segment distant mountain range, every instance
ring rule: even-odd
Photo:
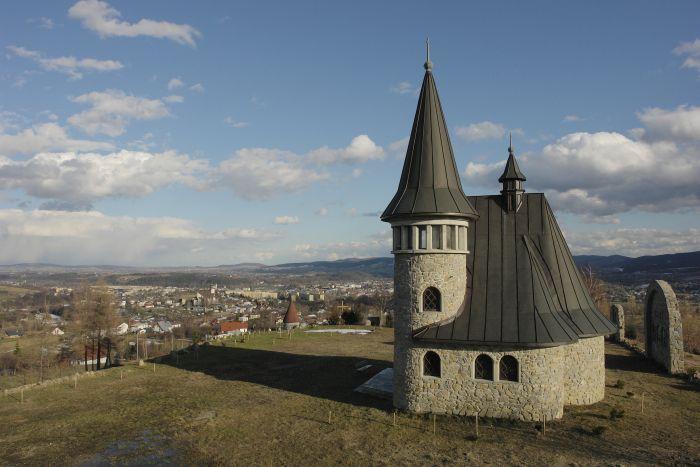
[[[344,259],[332,261],[322,261],[287,263],[269,266],[259,263],[244,263],[206,267],[137,267],[102,265],[67,266],[39,263],[28,263],[0,266],[0,273],[36,273],[55,274],[68,273],[91,274],[141,274],[158,273],[172,274],[181,273],[198,274],[254,274],[303,276],[308,275],[327,275],[345,278],[356,277],[360,279],[375,277],[383,277],[388,278],[393,276],[393,257],[376,257],[363,259]],[[672,274],[677,277],[700,277],[700,251],[695,252],[646,256],[635,258],[618,255],[605,256],[587,255],[574,256],[576,264],[583,268],[589,266],[603,278],[617,280],[632,276],[638,279],[642,276],[652,275],[657,276]]]

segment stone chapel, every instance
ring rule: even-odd
[[[394,393],[393,400],[395,407],[418,413],[426,412],[535,420],[561,418],[564,405],[588,405],[605,397],[604,336],[616,332],[616,327],[598,310],[586,288],[544,193],[525,193],[526,178],[519,167],[511,143],[505,168],[498,182],[503,186],[499,195],[467,196],[463,191],[428,54],[424,76],[399,185],[381,220],[391,224],[393,236],[395,307]]]

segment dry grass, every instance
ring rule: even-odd
[[[395,428],[390,403],[354,393],[352,389],[369,377],[355,369],[364,361],[371,362],[376,370],[389,365],[393,350],[391,329],[365,336],[311,335],[297,332],[290,339],[273,334],[260,335],[247,342],[206,348],[156,366],[114,368],[103,378],[81,380],[77,390],[67,385],[26,392],[24,405],[13,398],[0,399],[0,464],[77,464],[87,462],[154,463],[267,465],[336,464],[365,465],[473,464],[486,462],[496,464],[697,464],[700,460],[700,393],[678,380],[658,373],[638,356],[611,344],[607,349],[608,385],[606,400],[593,406],[567,409],[564,420],[548,423],[545,437],[541,435],[533,423],[482,420],[479,439],[474,439],[473,419],[437,416],[437,433],[432,433],[432,423],[424,416],[400,414]],[[641,397],[644,392],[646,410],[641,414]]]

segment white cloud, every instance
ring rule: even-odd
[[[72,125],[91,135],[99,133],[114,137],[123,134],[130,120],[151,120],[169,116],[169,111],[161,100],[143,98],[127,94],[119,90],[109,89],[102,92],[92,92],[72,98],[73,102],[90,105],[89,109],[69,117],[68,122]]]
[[[635,257],[640,256],[687,252],[700,250],[700,229],[691,229],[676,231],[647,228],[619,228],[621,229],[587,232],[565,232],[566,239],[574,254],[598,254],[603,255],[618,254]]]
[[[325,146],[310,152],[308,156],[315,162],[319,164],[325,165],[337,163],[364,163],[371,160],[379,160],[384,158],[385,154],[383,149],[372,141],[368,136],[363,134],[353,138],[349,146],[338,149],[333,149]]]
[[[72,56],[65,56],[50,58],[45,57],[42,53],[17,46],[11,45],[6,48],[16,56],[29,59],[35,62],[43,69],[49,71],[54,71],[68,75],[74,79],[82,79],[84,71],[97,71],[101,72],[118,70],[124,67],[119,61],[111,60],[100,60],[92,58],[85,58],[79,59]]]
[[[571,115],[566,115],[563,119],[564,122],[579,122],[584,120],[583,118],[573,114]]]
[[[700,141],[700,107],[683,105],[673,110],[668,110],[657,108],[648,108],[637,114],[638,118],[645,125],[644,138],[654,140],[683,141]]]
[[[280,225],[287,225],[298,224],[300,219],[296,216],[278,216],[274,218],[274,223]]]
[[[63,264],[98,264],[145,265],[220,264],[222,258],[232,261],[247,261],[259,251],[265,256],[265,241],[275,238],[280,234],[253,228],[233,227],[219,231],[204,230],[198,224],[185,219],[169,217],[157,217],[153,218],[122,216],[109,216],[99,212],[75,212],[40,210],[26,211],[14,209],[2,209],[0,213],[0,263],[35,262],[49,262]]]
[[[505,134],[505,129],[503,125],[499,123],[495,123],[488,121],[484,121],[482,122],[476,123],[463,127],[457,127],[456,132],[457,136],[468,141],[474,141],[488,139],[495,139],[502,138]]]
[[[184,82],[179,78],[171,78],[167,84],[167,88],[170,92],[171,91],[181,88],[184,86]]]
[[[301,191],[307,188],[312,184],[329,178],[329,174],[307,167],[303,157],[290,152],[275,149],[257,148],[245,148],[236,151],[232,157],[224,161],[219,165],[216,175],[218,185],[231,189],[236,195],[249,200],[265,200],[281,194]]]
[[[189,90],[195,92],[201,93],[204,92],[205,88],[204,87],[201,83],[197,83],[189,87]]]
[[[328,213],[329,212],[327,208],[323,207],[321,207],[315,211],[315,214],[321,216],[326,216]]]
[[[691,42],[683,42],[672,51],[677,55],[686,57],[682,65],[683,68],[697,69],[700,73],[700,37]]]
[[[526,187],[530,191],[543,190],[556,208],[586,216],[605,216],[635,210],[654,212],[696,209],[700,206],[700,160],[697,146],[680,145],[666,141],[649,142],[632,140],[619,133],[600,132],[596,133],[571,133],[546,146],[537,154],[526,154],[519,158],[521,167],[528,179]],[[504,161],[490,164],[469,163],[463,175],[472,183],[495,185],[504,165]]]
[[[180,95],[171,95],[164,97],[163,100],[168,103],[180,103],[184,102],[184,97]]]
[[[138,152],[122,150],[108,155],[66,153],[41,153],[26,160],[17,161],[6,158],[0,158],[0,189],[21,189],[28,195],[40,198],[83,203],[90,203],[97,199],[109,197],[140,197],[148,195],[160,188],[176,183],[199,189],[203,188],[202,178],[210,171],[206,161],[191,159],[187,156],[168,151],[161,153]]]
[[[69,137],[65,129],[56,123],[49,122],[36,125],[13,134],[7,134],[2,132],[2,125],[0,125],[0,155],[9,156],[21,154],[32,154],[40,152],[53,151],[94,151],[109,150],[113,149],[112,143],[75,139]]]
[[[293,249],[298,257],[308,260],[335,260],[343,258],[364,258],[382,256],[387,255],[391,248],[391,230],[375,235],[370,235],[366,240],[362,241],[343,242],[319,244],[305,243],[296,244]]]
[[[231,117],[229,116],[228,116],[224,118],[223,122],[227,125],[232,127],[233,128],[243,128],[249,126],[249,123],[244,121],[237,121]]]
[[[418,92],[418,88],[414,87],[410,82],[406,81],[402,81],[390,87],[390,91],[394,93],[401,94],[414,94]]]
[[[95,32],[101,37],[130,37],[145,36],[169,39],[181,44],[185,44],[192,47],[196,47],[196,40],[202,35],[196,28],[186,24],[177,24],[165,21],[159,21],[148,19],[141,19],[134,24],[120,19],[122,14],[106,2],[98,0],[80,0],[69,9],[68,13],[71,18],[79,20],[84,27]]]
[[[26,21],[31,24],[35,24],[40,28],[49,30],[54,28],[55,27],[55,23],[51,18],[45,17],[41,17],[37,18],[32,18]]]

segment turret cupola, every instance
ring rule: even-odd
[[[523,183],[527,179],[521,172],[514,154],[512,143],[512,135],[509,139],[509,145],[508,150],[509,154],[504,171],[499,180],[502,185],[501,193],[503,197],[503,204],[507,211],[517,211],[521,204],[524,192]]]
[[[381,216],[381,220],[392,224],[394,231],[394,252],[423,252],[427,250],[454,250],[466,252],[466,228],[470,219],[476,219],[478,215],[463,191],[444,115],[433,75],[428,42],[426,45],[425,72],[398,188],[393,198]]]

